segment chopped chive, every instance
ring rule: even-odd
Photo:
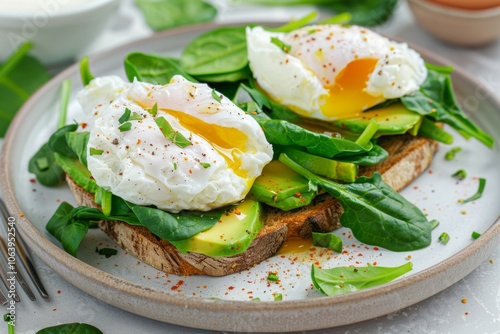
[[[131,129],[132,125],[132,123],[128,122],[123,123],[121,126],[118,127],[118,128],[121,132],[128,131]]]
[[[467,174],[465,170],[461,169],[459,171],[458,169],[455,173],[454,172],[451,176],[459,180],[462,180],[466,178]]]
[[[357,139],[355,142],[357,144],[364,147],[372,138],[378,129],[379,125],[375,120],[371,119],[370,121],[359,137]]]
[[[133,112],[131,116],[130,116],[128,120],[130,121],[135,120],[142,120],[143,118],[143,116],[136,112]]]
[[[277,282],[279,279],[278,275],[277,275],[274,273],[269,273],[267,279],[269,281]]]
[[[152,108],[148,110],[148,114],[149,113],[154,116],[156,116],[158,113],[158,108],[157,103],[155,103]]]
[[[475,239],[479,238],[481,235],[479,232],[473,231],[471,235],[472,238]]]
[[[282,50],[286,53],[289,53],[291,49],[291,46],[283,42],[279,39],[276,37],[271,37],[271,43],[272,43],[276,45]]]
[[[342,12],[344,13],[340,13],[332,17],[322,21],[318,24],[347,24],[351,21],[352,17],[352,15],[348,12]]]
[[[313,34],[318,30],[316,29],[310,29],[309,31],[308,29],[308,34]]]
[[[89,151],[91,152],[89,152],[91,156],[98,155],[102,155],[104,151],[100,149],[93,148],[91,147]]]
[[[431,229],[433,230],[439,225],[439,221],[435,219],[434,219],[429,222],[431,225]]]
[[[454,148],[453,148],[447,152],[446,152],[445,156],[445,160],[447,160],[449,161],[454,159],[457,153],[461,151],[462,149],[460,147],[456,147]]]
[[[256,297],[257,298],[254,298],[250,301],[255,302],[260,302],[261,301],[260,298]]]
[[[98,249],[100,248],[96,247],[96,252],[101,255],[105,255],[106,258],[108,258],[112,256],[117,254],[118,251],[116,249],[108,248],[104,248]]]
[[[48,169],[49,167],[49,162],[47,157],[43,157],[36,159],[36,163],[38,168],[40,171],[44,171]]]
[[[174,162],[173,167],[174,165],[174,170],[177,170],[177,163]]]
[[[200,163],[203,168],[208,168],[212,165],[209,163],[204,163],[202,162]]]
[[[450,238],[448,234],[445,232],[444,232],[439,236],[438,240],[439,242],[445,245],[449,242]]]
[[[188,146],[193,144],[187,139],[179,132],[174,130],[172,127],[164,117],[159,117],[155,119],[155,122],[165,137],[165,138],[169,140],[176,145],[181,148],[187,147]]]
[[[66,123],[66,118],[69,102],[71,90],[71,80],[67,79],[63,81],[61,91],[61,98],[60,115],[58,123],[59,128],[63,127]]]
[[[222,95],[218,95],[216,91],[214,90],[216,89],[212,89],[212,90],[211,94],[214,99],[218,102],[221,103],[222,97]]]
[[[461,203],[467,203],[478,199],[481,197],[485,187],[486,181],[486,179],[484,178],[479,178],[479,186],[477,192],[472,196],[468,198],[461,201]]]
[[[274,295],[274,301],[282,301],[283,297],[281,293],[277,293],[279,294]]]
[[[101,204],[100,202],[102,212],[105,216],[109,216],[111,214],[112,206],[112,196],[113,196],[111,192],[106,190],[105,189],[100,187],[98,191],[99,193],[100,191]]]
[[[125,108],[125,110],[123,114],[119,119],[120,120],[118,120],[120,124],[121,124],[129,120],[131,114],[131,110],[129,108]]]

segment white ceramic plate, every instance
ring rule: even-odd
[[[30,158],[56,128],[61,81],[72,79],[73,91],[68,120],[79,119],[80,111],[75,99],[76,92],[82,88],[77,65],[66,70],[46,85],[27,102],[12,123],[4,144],[1,177],[2,190],[12,214],[19,219],[17,225],[33,250],[45,263],[67,280],[85,292],[112,305],[140,315],[175,324],[200,328],[227,331],[296,331],[331,327],[357,322],[389,313],[418,302],[448,287],[472,271],[491,254],[499,240],[500,156],[498,146],[491,150],[473,140],[468,143],[455,133],[455,145],[464,148],[454,161],[445,161],[443,155],[450,148],[441,146],[430,169],[404,190],[403,194],[433,219],[441,222],[434,232],[432,245],[419,251],[397,253],[358,243],[345,228],[334,232],[344,239],[344,254],[316,250],[302,253],[276,256],[245,272],[220,278],[206,277],[179,277],[162,273],[144,264],[119,248],[118,255],[107,259],[95,253],[95,247],[118,247],[98,230],[91,231],[83,242],[77,260],[64,252],[57,241],[44,230],[45,224],[62,200],[73,202],[72,195],[65,185],[50,189],[31,182],[33,176],[27,172],[27,165]],[[332,297],[324,297],[312,287],[310,276],[311,263],[318,262],[325,268],[346,265],[398,266],[410,260],[415,267],[412,271],[396,281],[363,291]],[[131,51],[155,52],[176,57],[191,38],[217,25],[208,25],[170,31],[91,58],[91,69],[95,76],[114,74],[125,76],[122,64],[125,56]],[[488,94],[483,86],[461,70],[455,69],[454,80],[459,101],[471,101],[472,96],[478,104],[465,103],[466,112],[484,129],[494,135],[498,144],[500,137],[496,129],[500,128],[500,102]],[[487,179],[486,189],[481,199],[469,204],[460,204],[457,200],[475,194],[479,176]],[[469,172],[466,180],[458,182],[449,175],[461,168]],[[446,62],[424,50],[419,50],[428,61],[442,65]],[[438,243],[437,237],[445,231],[452,237],[446,246]],[[281,283],[269,283],[266,279],[270,271],[278,273]],[[273,302],[274,293],[283,294],[283,302]],[[483,234],[477,241],[470,237],[473,230]],[[255,297],[261,298],[262,302],[248,302]]]

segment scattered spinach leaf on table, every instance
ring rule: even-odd
[[[93,326],[88,324],[78,323],[68,323],[42,329],[36,332],[36,334],[103,334],[103,332],[97,328]]]
[[[13,54],[0,65],[0,99],[2,102],[0,105],[0,138],[4,136],[11,121],[19,109],[23,104],[34,92],[51,78],[51,76],[45,67],[38,61],[34,58],[28,55],[33,44],[27,43],[21,45]]]
[[[134,0],[142,12],[148,25],[154,30],[158,31],[185,25],[207,22],[213,21],[217,14],[217,9],[211,4],[201,0]]]

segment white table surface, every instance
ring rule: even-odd
[[[482,264],[470,274],[449,288],[424,301],[394,313],[360,323],[329,329],[314,331],[308,333],[489,333],[500,333],[500,250],[497,248],[488,261]],[[68,283],[37,259],[35,259],[37,268],[49,292],[50,299],[44,300],[40,298],[34,303],[28,302],[25,296],[24,301],[16,305],[17,310],[16,334],[33,333],[42,328],[62,323],[81,322],[92,324],[108,334],[120,333],[212,333],[212,332],[176,326],[152,320],[123,311],[88,295]],[[437,53],[473,73],[476,78],[480,79],[493,94],[500,95],[500,41],[486,47],[475,49],[464,49],[445,45],[430,36],[415,23],[406,3],[402,0],[396,14],[390,22],[376,29],[386,34],[398,37]],[[118,45],[151,35],[152,31],[147,27],[133,2],[129,0],[123,2],[118,17],[112,25],[85,54],[90,54],[111,48]],[[247,20],[288,20],[293,16],[299,16],[309,12],[311,7],[299,7],[288,9],[266,8],[265,12],[255,7],[236,7],[223,0],[214,0],[221,9],[218,19],[221,23]],[[471,97],[471,102],[482,97],[481,92],[477,92],[476,96]],[[6,333],[6,326],[0,323],[0,333]],[[467,303],[462,303],[463,298],[467,298]]]

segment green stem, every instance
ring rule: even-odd
[[[282,26],[275,28],[267,28],[266,30],[274,32],[290,32],[306,25],[316,18],[317,14],[317,12],[311,12],[311,13],[303,17],[296,20],[290,22]]]
[[[58,123],[58,128],[59,128],[63,127],[66,123],[67,109],[68,109],[70,93],[71,91],[71,80],[67,79],[63,81],[62,85],[61,96],[60,115]]]
[[[372,119],[368,124],[367,126],[358,138],[355,143],[363,147],[369,142],[377,131],[379,127],[378,123]]]
[[[28,42],[21,45],[12,56],[8,58],[4,64],[0,67],[0,78],[1,78],[9,74],[9,73],[26,55],[31,49],[32,47],[32,43]]]
[[[342,12],[344,13],[340,13],[329,18],[319,22],[318,24],[322,25],[333,24],[346,24],[350,22],[352,18],[352,15],[348,12]]]

